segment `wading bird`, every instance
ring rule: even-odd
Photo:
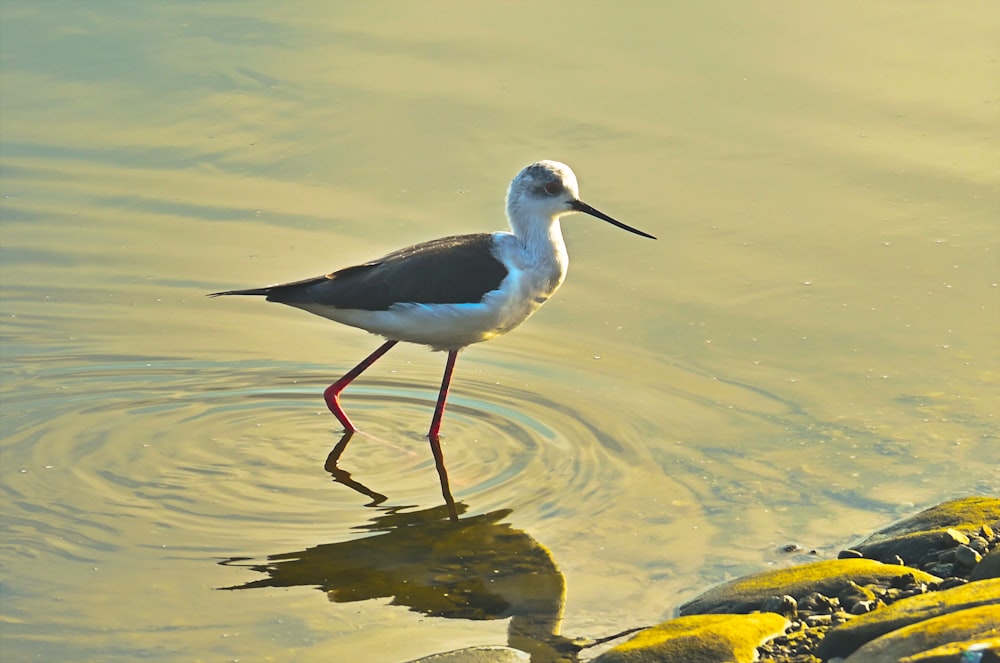
[[[349,433],[357,430],[340,405],[340,394],[351,382],[400,341],[418,343],[448,353],[443,377],[429,432],[436,459],[441,457],[438,439],[449,386],[458,352],[464,347],[507,333],[522,323],[553,295],[565,278],[569,260],[560,225],[560,217],[579,211],[644,237],[656,238],[616,220],[580,200],[577,179],[568,165],[552,161],[541,161],[523,168],[510,184],[505,204],[510,231],[449,236],[401,249],[378,259],[306,280],[260,288],[219,292],[208,296],[257,295],[387,338],[384,344],[324,391],[327,406]]]

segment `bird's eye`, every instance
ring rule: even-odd
[[[562,187],[559,183],[555,182],[549,182],[544,185],[544,190],[547,195],[553,196],[557,195],[562,192]]]

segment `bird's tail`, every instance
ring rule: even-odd
[[[211,293],[206,296],[213,297],[233,295],[243,295],[264,296],[268,295],[271,290],[268,286],[264,288],[260,288],[237,290],[226,291]]]

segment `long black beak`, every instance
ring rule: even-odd
[[[620,222],[582,201],[574,199],[569,204],[574,210],[585,213],[605,221],[620,228],[641,236],[652,239],[656,239],[656,237]]]

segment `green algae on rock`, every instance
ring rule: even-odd
[[[866,643],[885,634],[921,621],[979,606],[1000,604],[1000,578],[968,583],[943,591],[911,596],[874,612],[860,616],[830,630],[819,646],[817,653],[823,659],[846,656]]]
[[[966,650],[971,649],[981,642],[1000,637],[1000,605],[985,605],[946,614],[916,623],[886,634],[864,645],[844,660],[844,663],[882,663],[888,661],[918,661],[927,659],[923,655],[940,647],[957,643],[967,643]]]
[[[899,663],[994,663],[1000,659],[1000,636],[983,639],[977,638],[960,642],[954,642],[943,645],[900,659]]]
[[[992,538],[992,532],[1000,526],[1000,499],[985,497],[969,497],[949,501],[930,508],[874,533],[853,548],[867,558],[888,562],[897,555],[907,564],[926,569],[933,562],[930,558],[937,553],[970,543],[970,537]]]
[[[784,617],[773,613],[721,614],[680,617],[641,631],[629,640],[594,659],[593,663],[718,663],[722,661],[737,663],[749,663],[756,660],[756,648],[768,639],[783,634],[789,623]]]
[[[939,582],[940,578],[918,570],[902,566],[885,564],[869,559],[839,559],[819,562],[758,573],[728,582],[711,589],[680,607],[680,615],[722,613],[744,613],[760,609],[769,598],[776,595],[789,595],[797,600],[814,592],[833,597],[852,587],[852,582],[858,585],[879,584],[888,584],[903,578],[910,578],[914,581],[926,583]]]
[[[984,524],[996,529],[1000,526],[1000,498],[974,496],[951,500],[926,509],[910,517],[906,518],[871,535],[866,539],[872,541],[898,535],[944,528],[953,528],[970,533],[976,531]]]

